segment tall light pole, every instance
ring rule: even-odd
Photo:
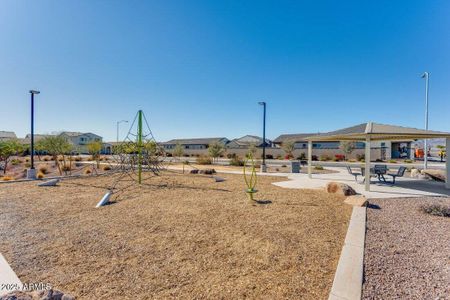
[[[266,129],[266,102],[258,102],[258,104],[263,106],[263,155],[262,153],[263,159],[261,167],[261,172],[266,172],[266,167],[265,160],[266,156],[265,152],[266,144],[266,137],[265,133]]]
[[[428,72],[424,72],[422,76],[422,78],[425,78],[425,130],[428,130],[428,111],[429,103],[428,99],[429,89],[429,74]],[[428,146],[427,139],[424,139],[424,169],[427,169],[428,159]]]
[[[34,90],[30,90],[31,98],[31,147],[30,151],[31,159],[31,165],[30,169],[27,173],[27,178],[31,179],[35,179],[36,174],[34,166],[34,95],[40,93],[40,91]]]
[[[119,142],[119,124],[122,123],[128,123],[128,121],[126,120],[120,120],[122,121],[117,121],[116,125],[117,133],[116,137],[116,141]]]

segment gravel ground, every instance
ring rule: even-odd
[[[270,184],[281,177],[260,176],[255,197],[261,204],[250,204],[246,198],[242,175],[220,174],[227,181],[218,183],[204,175],[183,175],[171,172],[148,181],[140,188],[131,189],[115,198],[116,203],[100,208],[93,208],[105,192],[102,188],[112,181],[110,177],[73,179],[64,181],[57,187],[37,187],[35,182],[14,183],[0,186],[0,250],[23,282],[36,282],[51,283],[53,287],[83,299],[242,299],[327,299],[347,229],[351,208],[338,196],[315,190],[284,189]]]
[[[420,211],[420,206],[428,204],[438,204],[450,206],[450,198],[427,197],[419,198],[379,199],[370,201],[372,208],[367,209],[367,230],[365,252],[365,282],[363,286],[363,299],[450,299],[450,218],[429,215]]]

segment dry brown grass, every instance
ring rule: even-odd
[[[0,192],[0,249],[23,282],[50,282],[56,288],[75,295],[82,299],[119,299],[213,298],[324,299],[328,297],[352,209],[341,202],[343,198],[320,191],[284,189],[270,184],[280,178],[260,177],[256,199],[265,200],[267,204],[249,204],[245,194],[242,176],[219,174],[227,181],[217,183],[207,176],[170,173],[148,181],[149,185],[118,195],[115,203],[98,209],[94,207],[106,190],[89,185],[104,186],[111,180],[107,177],[66,180],[58,187],[37,187],[34,182],[18,183],[3,185]]]

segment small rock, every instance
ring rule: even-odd
[[[221,177],[216,176],[212,177],[215,179],[215,182],[221,182],[225,181],[225,179]]]
[[[198,169],[194,169],[190,171],[190,174],[198,174],[199,172],[199,170]]]
[[[368,205],[368,202],[366,198],[362,195],[354,195],[347,197],[344,201],[344,203],[354,206],[363,207]]]
[[[61,299],[62,300],[75,300],[75,297],[69,294],[64,294]]]
[[[420,172],[418,169],[412,169],[410,175],[412,178],[417,178],[419,176]]]
[[[333,182],[329,182],[326,187],[326,191],[329,193],[333,193],[340,194],[345,196],[349,196],[356,195],[356,191],[351,187],[348,185],[343,183]]]

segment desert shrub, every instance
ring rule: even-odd
[[[413,160],[407,159],[405,159],[404,162],[407,163],[413,163]]]
[[[237,156],[236,156],[232,158],[231,159],[229,164],[232,166],[244,166],[244,161]]]
[[[316,170],[324,170],[323,166],[319,165],[317,165],[313,168]]]
[[[48,169],[47,166],[43,165],[42,165],[38,167],[38,171],[42,173],[42,174],[46,174],[48,173]]]
[[[36,176],[38,179],[43,179],[45,177],[44,173],[39,171]]]
[[[31,159],[27,158],[26,157],[25,162],[30,162],[30,160]]]
[[[103,168],[104,172],[105,171],[111,170],[111,167],[109,165],[105,165]]]
[[[237,154],[235,153],[227,153],[226,156],[229,160],[230,159],[237,157]]]
[[[203,156],[199,156],[201,157],[196,158],[196,163],[202,165],[208,165],[212,163],[212,159],[209,157]]]
[[[284,158],[280,155],[277,155],[276,159],[281,160]]]
[[[319,159],[321,160],[319,161],[327,161],[331,160],[330,156],[326,155],[327,154],[321,154]]]
[[[84,174],[88,175],[92,173],[93,172],[89,169],[85,169],[84,172]]]
[[[382,162],[384,161],[380,159],[376,159],[375,162]]]
[[[51,160],[47,157],[44,157],[43,159],[44,161],[48,161]]]
[[[287,166],[288,165],[283,165],[285,164],[281,165],[282,168],[286,168]]]
[[[357,161],[361,161],[365,159],[365,154],[356,154],[356,156],[355,156]]]
[[[348,162],[356,162],[356,159],[348,159]]]
[[[312,161],[318,161],[318,156],[316,155],[312,155]]]
[[[297,158],[297,160],[306,160],[306,155],[303,151]]]
[[[425,213],[436,216],[446,217],[450,217],[450,206],[440,205],[436,204],[433,204],[429,205],[424,205],[420,207],[420,210],[424,212]]]
[[[70,164],[66,164],[62,166],[61,169],[62,171],[66,172],[71,171],[72,168],[71,168]]]
[[[17,159],[13,159],[12,161],[11,159],[11,165],[17,165],[21,163],[21,160]]]
[[[274,158],[272,154],[266,154],[266,159],[273,159]]]
[[[389,160],[389,163],[397,163],[397,161],[393,159]]]
[[[172,154],[168,152],[166,154],[167,157],[172,157]]]
[[[31,163],[29,162],[27,162],[23,165],[27,168],[30,168],[31,167]]]
[[[6,181],[10,181],[15,180],[15,178],[11,176],[3,176],[1,179],[1,180]]]

